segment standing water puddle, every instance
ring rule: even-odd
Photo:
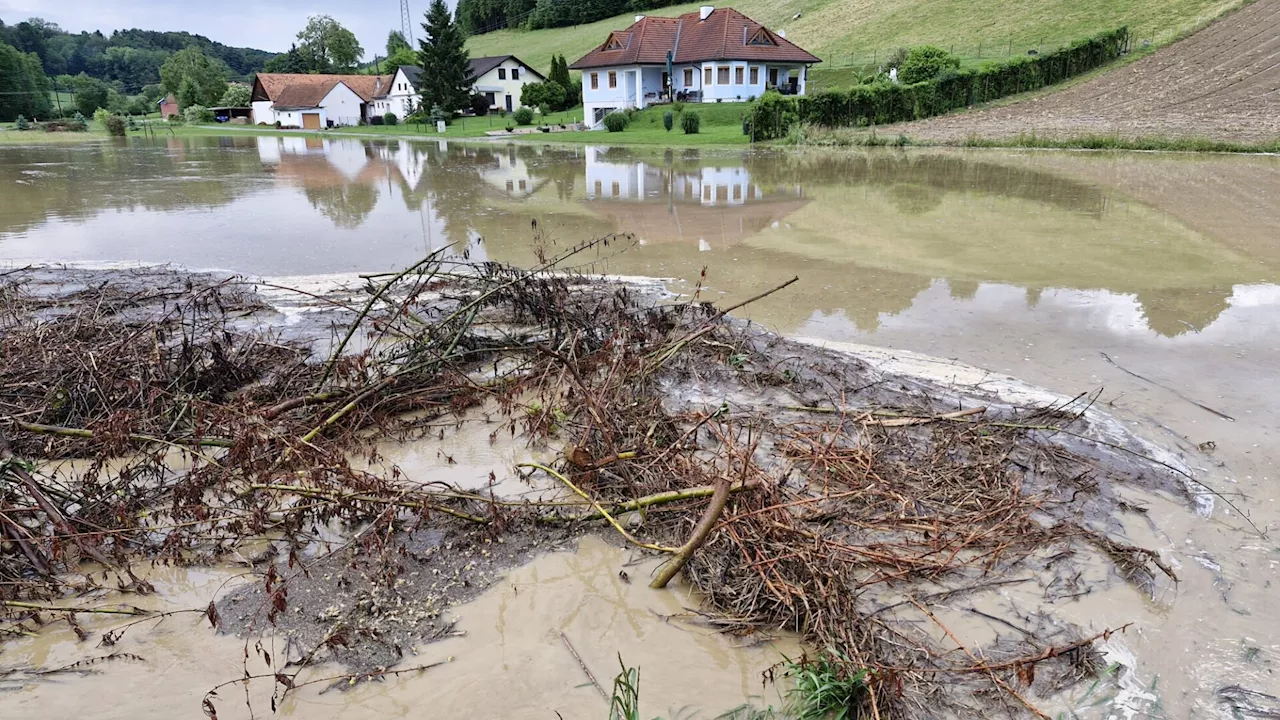
[[[1208,484],[1235,499],[1259,527],[1280,527],[1277,451],[1280,409],[1280,158],[1145,154],[949,151],[789,154],[743,151],[651,151],[244,136],[83,147],[0,147],[0,261],[167,262],[267,276],[381,271],[408,265],[432,249],[452,246],[457,255],[529,265],[539,250],[613,232],[634,232],[634,248],[601,250],[584,269],[674,278],[676,290],[692,291],[706,267],[702,296],[731,304],[798,274],[802,281],[743,310],[783,334],[917,351],[1011,375],[1068,396],[1103,388],[1098,404],[1155,442],[1181,453]],[[641,669],[645,715],[672,715],[685,705],[712,716],[760,693],[759,672],[779,658],[777,649],[734,649],[733,639],[664,622],[653,615],[679,612],[680,599],[616,577],[627,556],[588,538],[578,554],[543,556],[458,612],[469,636],[422,648],[423,658],[457,657],[423,677],[391,680],[346,694],[305,695],[281,711],[302,717],[437,716],[507,717],[558,707],[567,717],[602,717],[607,713],[552,628],[563,628],[602,683],[615,673],[618,653]],[[1082,717],[1232,717],[1234,686],[1280,696],[1280,614],[1273,587],[1280,579],[1280,540],[1260,537],[1221,503],[1207,520],[1170,501],[1143,497],[1126,539],[1161,551],[1182,582],[1153,599],[1131,588],[1060,600],[1061,615],[1097,629],[1135,623],[1107,644],[1111,658],[1131,668],[1104,691],[1079,690],[1072,710]],[[242,644],[180,616],[131,639],[146,662],[104,666],[100,675],[55,678],[6,697],[2,714],[170,717],[175,708],[195,708],[208,685],[241,673]],[[81,656],[68,636],[7,644],[3,664],[57,667]],[[168,604],[200,607],[225,576],[192,574],[166,581]],[[507,463],[509,448],[469,457],[454,453],[453,479],[483,483],[490,463]],[[440,465],[436,447],[423,444],[390,459],[424,475]],[[946,618],[979,638],[993,627],[964,608]],[[218,715],[231,718],[244,707],[224,689]]]

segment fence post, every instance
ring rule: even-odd
[[[982,44],[980,40],[978,47],[977,56],[978,59],[981,59],[982,55]]]

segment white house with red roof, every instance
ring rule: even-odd
[[[773,31],[732,8],[703,7],[675,18],[638,16],[628,29],[612,32],[604,42],[569,67],[583,72],[583,99],[586,125],[597,128],[608,113],[629,108],[643,108],[655,103],[675,101],[712,103],[750,100],[773,88],[785,94],[805,94],[808,68],[822,60],[787,40],[783,31]]]

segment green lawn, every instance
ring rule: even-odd
[[[825,64],[815,77],[817,83],[826,68],[875,67],[897,48],[928,43],[941,45],[971,64],[1025,53],[1032,48],[1042,52],[1127,23],[1137,40],[1159,44],[1243,4],[1245,0],[981,0],[736,0],[726,3],[772,28],[786,30],[788,38],[822,58]],[[513,53],[545,73],[549,69],[552,53],[562,53],[572,62],[603,41],[609,31],[626,27],[633,21],[634,12],[611,19],[581,26],[535,31],[505,30],[469,38],[467,47],[473,57]],[[670,16],[697,9],[701,1],[653,11],[654,15]]]
[[[478,117],[465,117],[456,119],[448,126],[445,134],[441,135],[430,125],[404,124],[393,126],[366,126],[338,128],[328,132],[341,134],[412,135],[421,135],[429,137],[460,138],[484,137],[489,131],[501,131],[510,126],[516,126],[511,116],[489,115]],[[566,111],[550,113],[547,119],[535,114],[535,125],[550,124],[568,124],[582,121],[583,111],[580,106]]]
[[[604,130],[522,136],[518,139],[530,141],[618,145],[694,146],[717,145],[746,145],[750,139],[742,133],[742,117],[750,103],[723,103],[718,104],[685,104],[684,112],[697,112],[701,118],[700,133],[687,135],[681,130],[679,114],[674,119],[674,127],[669,133],[665,130],[662,120],[664,113],[672,110],[672,106],[658,106],[639,111],[625,130],[616,134]]]

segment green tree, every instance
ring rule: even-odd
[[[552,65],[549,80],[558,84],[565,89],[565,93],[562,104],[556,109],[567,109],[576,105],[580,100],[580,87],[572,80],[567,61],[563,55],[552,57]]]
[[[8,44],[0,43],[0,121],[12,121],[19,115],[37,119],[49,117],[53,113],[49,95],[51,87],[48,77],[44,73],[39,57],[34,54],[24,54]]]
[[[227,86],[225,65],[206,56],[199,48],[192,46],[179,51],[169,58],[160,69],[160,76],[163,84],[168,92],[176,93],[181,105],[186,106],[181,89],[185,79],[192,87],[185,100],[190,100],[194,92],[194,102],[189,104],[214,105],[226,91]]]
[[[266,62],[263,69],[265,73],[307,73],[311,69],[307,60],[295,44],[288,52],[278,55]]]
[[[106,107],[108,101],[109,87],[105,83],[82,72],[73,79],[72,86],[75,96],[76,109],[85,116],[92,116],[97,109]]]
[[[235,107],[249,107],[252,93],[251,88],[246,85],[237,83],[229,86],[223,96],[218,102],[218,106]]]
[[[389,34],[386,46],[386,55],[389,57],[395,56],[399,51],[404,50],[412,51],[412,47],[400,31],[393,30]]]
[[[201,105],[200,95],[197,86],[187,78],[183,78],[175,95],[180,109],[194,106]]]
[[[911,49],[899,68],[899,81],[904,84],[912,84],[933,79],[947,69],[954,69],[959,67],[959,60],[941,48],[933,46],[920,46]]]
[[[299,43],[298,50],[308,63],[310,72],[343,72],[351,70],[364,55],[364,50],[359,44],[354,34],[328,15],[317,15],[309,17],[307,25],[297,36]]]
[[[523,86],[521,94],[521,104],[528,107],[537,107],[542,109],[544,114],[550,110],[562,107],[565,101],[566,91],[559,83],[549,81],[537,83],[528,83]]]
[[[438,105],[442,110],[451,114],[469,105],[468,99],[471,84],[469,59],[461,30],[455,22],[444,0],[433,0],[426,14],[426,22],[421,25],[426,36],[420,41],[419,64],[422,69],[422,93],[424,106]]]

